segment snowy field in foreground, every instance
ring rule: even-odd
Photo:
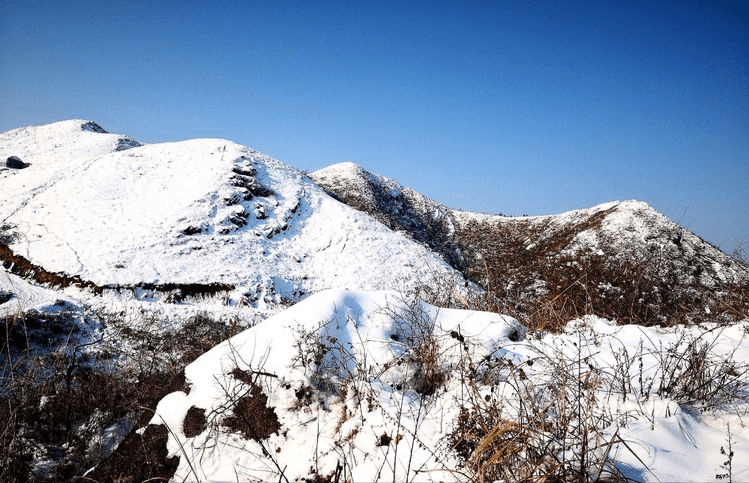
[[[181,457],[175,481],[278,481],[281,473],[288,479],[339,474],[343,481],[472,481],[455,450],[457,437],[452,435],[462,407],[488,416],[499,408],[503,422],[518,421],[533,414],[526,406],[531,400],[551,416],[571,418],[565,435],[551,434],[561,428],[550,423],[547,434],[534,434],[552,448],[561,445],[555,455],[563,464],[578,465],[580,441],[574,427],[589,427],[588,471],[618,472],[637,481],[715,481],[717,475],[726,474],[728,424],[733,445],[732,475],[733,481],[749,480],[749,431],[742,425],[747,406],[743,399],[727,404],[723,393],[705,394],[705,401],[691,401],[689,347],[707,348],[706,361],[738,377],[722,374],[729,389],[745,393],[744,385],[730,386],[731,381],[743,380],[749,353],[746,322],[723,328],[701,327],[659,329],[617,325],[594,317],[570,322],[563,334],[526,339],[523,329],[513,318],[480,312],[442,309],[389,292],[357,292],[334,290],[319,293],[214,348],[186,368],[189,393],[175,392],[162,399],[151,423],[169,425],[169,453]],[[278,417],[277,429],[253,441],[252,430],[230,431],[231,417],[248,394],[258,397],[257,387],[267,396],[266,418]],[[204,411],[208,425],[197,434],[185,435],[183,420],[192,406]],[[423,344],[434,340],[437,358],[429,362]],[[436,364],[440,373],[429,373],[429,364]],[[433,379],[434,387],[425,384],[424,375]],[[737,363],[720,366],[728,357]],[[566,400],[568,415],[560,413]],[[702,381],[705,388],[716,381]]]

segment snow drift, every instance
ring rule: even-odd
[[[725,413],[727,399],[689,401],[689,390],[671,385],[674,378],[689,379],[687,373],[672,373],[667,353],[689,351],[687,341],[704,341],[710,348],[707,360],[731,361],[731,369],[746,374],[749,351],[745,323],[726,328],[702,327],[655,330],[631,325],[622,327],[594,316],[571,322],[562,334],[526,339],[523,328],[512,318],[481,312],[441,309],[393,292],[355,292],[336,290],[321,292],[212,349],[186,368],[188,390],[169,394],[159,404],[149,424],[169,427],[168,455],[180,458],[173,481],[470,481],[508,469],[507,481],[521,480],[523,465],[513,461],[509,445],[491,448],[492,434],[512,434],[519,444],[534,444],[522,438],[521,426],[537,424],[528,417],[567,417],[563,424],[547,421],[548,429],[532,436],[543,439],[548,458],[555,458],[559,476],[581,464],[583,474],[630,478],[637,481],[708,481],[721,473],[729,424],[734,452],[733,479],[749,477],[749,449],[749,435],[737,416],[747,408],[745,402]],[[475,451],[482,444],[505,455],[505,462],[492,465],[490,455]],[[477,419],[490,415],[502,416],[481,435]],[[431,363],[438,369],[429,376],[436,385],[426,390],[419,382]],[[435,343],[434,361],[423,352],[423,344]],[[582,460],[579,452],[587,436],[591,441]],[[194,423],[196,413],[202,415],[198,428]],[[524,449],[512,447],[517,459]],[[744,382],[734,388],[744,395]]]

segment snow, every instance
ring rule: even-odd
[[[354,292],[343,290],[328,290],[317,294],[212,349],[185,369],[190,393],[176,392],[161,400],[151,423],[160,424],[165,420],[173,429],[168,445],[170,454],[184,455],[174,480],[192,479],[189,459],[212,462],[201,466],[201,481],[230,481],[238,471],[240,479],[267,479],[276,465],[282,468],[289,479],[309,474],[309,468],[318,465],[319,474],[328,474],[343,458],[340,446],[347,435],[356,434],[346,445],[355,461],[349,461],[352,481],[375,481],[384,464],[398,479],[406,477],[407,455],[412,456],[411,465],[426,477],[433,472],[442,478],[449,477],[433,454],[442,434],[438,428],[448,422],[448,415],[455,412],[455,404],[433,408],[434,412],[419,416],[418,399],[413,392],[399,391],[394,388],[404,378],[406,369],[387,366],[394,354],[401,354],[404,348],[390,337],[399,331],[399,318],[423,310],[434,322],[440,337],[456,329],[490,353],[498,341],[506,340],[520,328],[512,318],[487,313],[442,309],[419,303],[412,307],[398,292]],[[262,380],[263,387],[284,428],[281,434],[274,434],[264,444],[269,448],[282,448],[272,455],[276,462],[251,456],[264,453],[257,442],[238,439],[224,429],[209,429],[194,438],[184,438],[181,420],[192,405],[206,410],[206,414],[222,414],[231,404],[225,396],[238,393],[238,382],[229,375],[235,367],[274,374]],[[334,395],[301,409],[295,391],[314,384],[311,373],[294,359],[299,355],[299,336],[310,332],[323,340],[336,340],[335,345],[347,349],[348,360],[323,362],[334,379],[359,373],[374,374],[369,381],[356,381],[362,390],[372,391],[374,409],[366,408],[367,403],[351,394],[344,399]],[[405,456],[398,459],[385,448],[377,446],[377,437],[383,433],[402,436]],[[358,413],[342,422],[342,414]],[[312,453],[310,445],[314,441],[316,452]]]
[[[492,355],[524,366],[528,380],[541,384],[555,373],[548,363],[563,355],[570,362],[582,356],[591,367],[612,368],[624,349],[642,358],[643,378],[658,386],[662,350],[698,336],[713,344],[716,355],[733,353],[737,361],[749,360],[749,345],[744,334],[749,322],[725,328],[703,327],[652,329],[629,325],[621,327],[608,320],[591,317],[571,322],[562,334],[522,340],[523,330],[514,319],[490,313],[442,309],[407,298],[396,292],[361,292],[329,290],[316,294],[210,350],[185,369],[189,392],[176,392],[163,399],[150,423],[170,425],[169,453],[182,457],[174,481],[278,480],[280,467],[289,480],[333,473],[338,466],[346,466],[351,481],[470,481],[445,442],[462,405],[468,404],[467,387],[455,375],[462,356],[478,362]],[[698,412],[696,408],[656,394],[644,396],[635,372],[630,373],[634,396],[601,391],[600,406],[613,415],[613,423],[601,432],[612,436],[616,432],[623,442],[613,444],[611,455],[623,473],[639,481],[711,481],[721,469],[729,422],[733,437],[735,479],[749,475],[749,456],[749,433],[739,417],[748,407]],[[199,435],[187,438],[181,430],[183,417],[192,406],[204,409],[207,415],[227,414],[234,406],[244,384],[230,375],[235,368],[266,374],[257,378],[280,422],[281,429],[260,442],[251,441],[221,425],[219,418]],[[432,321],[447,379],[445,388],[427,398],[407,386],[409,368],[406,345],[393,339],[406,320],[413,328],[415,317]],[[300,357],[311,352],[310,337],[318,341],[336,341],[319,364],[301,364]],[[479,393],[494,396],[513,390],[508,384],[487,385],[475,379]],[[320,372],[332,382],[350,388],[328,392],[320,385]],[[305,406],[295,393],[309,387],[313,400]],[[400,442],[380,446],[382,433]],[[468,342],[462,345],[454,335],[455,331]]]
[[[54,305],[56,301],[62,299],[71,300],[62,296],[59,292],[31,284],[25,280],[2,269],[0,272],[0,294],[4,293],[9,295],[8,300],[0,304],[0,317],[10,316],[28,310],[42,310],[47,307]]]

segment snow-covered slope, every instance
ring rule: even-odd
[[[346,162],[333,165],[311,173],[310,177],[332,196],[357,209],[366,212],[392,229],[404,233],[438,253],[452,266],[459,269],[465,266],[462,256],[459,241],[456,236],[452,210],[412,189],[403,186],[393,179],[371,173],[352,162]]]
[[[645,202],[634,200],[609,202],[589,208],[570,211],[556,215],[513,217],[480,214],[458,211],[452,212],[463,232],[473,229],[497,229],[515,236],[523,236],[524,249],[532,252],[544,248],[547,255],[554,251],[564,254],[586,253],[602,253],[612,258],[623,257],[646,263],[651,260],[664,264],[674,264],[671,268],[683,273],[689,265],[709,263],[710,267],[699,273],[701,283],[708,285],[727,283],[736,284],[749,279],[747,267],[657,211]]]
[[[640,201],[622,201],[550,216],[508,217],[455,212],[457,229],[471,270],[464,273],[475,278],[488,280],[497,296],[527,312],[535,310],[539,304],[555,301],[554,311],[563,306],[567,312],[562,318],[573,316],[581,310],[625,322],[651,323],[691,323],[708,317],[716,320],[748,313],[749,267],[721,251]]]
[[[2,175],[4,204],[0,205],[0,225],[12,251],[48,271],[75,275],[102,288],[138,285],[223,284],[251,300],[269,292],[290,300],[329,287],[376,289],[427,282],[433,277],[461,278],[449,266],[427,249],[333,199],[296,170],[251,149],[226,140],[205,139],[141,146],[130,140],[122,151],[124,137],[107,134],[91,122],[67,121],[46,126],[16,130],[0,135],[0,157],[15,155],[31,165],[23,170],[4,169]]]
[[[712,388],[716,381],[702,381],[682,363],[691,347],[705,348],[703,369],[720,370],[719,360],[728,362],[738,378],[718,376],[724,390],[746,390],[742,375],[749,352],[744,323],[725,328],[699,327],[654,330],[636,326],[620,326],[594,316],[571,322],[562,334],[526,340],[517,320],[489,313],[442,309],[390,292],[354,292],[337,290],[321,292],[212,349],[186,368],[187,390],[171,393],[160,402],[150,423],[131,436],[129,444],[144,444],[139,437],[159,426],[167,437],[168,456],[180,460],[170,481],[470,481],[507,474],[507,481],[522,481],[523,471],[536,471],[536,476],[567,475],[560,481],[571,481],[576,467],[583,463],[583,475],[615,476],[636,481],[707,481],[727,471],[720,448],[726,445],[726,424],[730,424],[733,451],[732,477],[737,481],[749,476],[749,434],[736,416],[747,407],[742,401],[728,413],[719,410],[724,393],[696,402],[690,383]],[[534,466],[533,445],[541,450],[547,465]],[[107,475],[105,463],[91,477]],[[482,443],[486,450],[473,452]]]
[[[141,144],[125,136],[109,134],[94,122],[79,120],[69,120],[41,126],[20,128],[0,134],[0,181],[2,185],[2,214],[0,214],[0,223],[21,208],[40,191],[46,190],[50,184],[65,178],[76,177],[79,172],[86,169],[87,164],[98,157],[112,152],[123,151]],[[14,169],[6,168],[6,157],[17,156],[30,166],[24,169]]]
[[[0,270],[0,320],[4,317],[9,317],[27,310],[38,310],[43,311],[47,308],[56,304],[71,303],[64,296],[57,291],[32,284],[22,278],[4,270]]]

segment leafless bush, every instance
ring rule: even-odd
[[[400,361],[410,364],[414,367],[409,380],[404,382],[422,396],[430,396],[436,393],[446,382],[446,373],[442,365],[441,347],[436,330],[434,316],[424,306],[420,299],[412,297],[403,297],[398,304],[381,309],[393,319],[396,331],[390,336],[393,342],[401,347],[402,351],[397,356]]]
[[[745,239],[735,247],[731,254],[733,258],[739,261],[745,265],[749,267],[749,250],[747,247],[748,241],[749,240]]]
[[[357,361],[351,346],[346,346],[335,334],[334,320],[321,323],[314,331],[298,326],[295,341],[295,352],[291,367],[302,367],[309,376],[312,389],[328,395],[335,395],[345,391],[347,383],[367,374],[363,367],[357,367]],[[302,387],[299,400],[311,402],[311,393]]]
[[[668,348],[663,348],[655,353],[658,359],[660,380],[656,391],[658,395],[670,398],[683,405],[713,408],[727,404],[746,396],[746,386],[749,364],[735,359],[735,351],[740,341],[735,341],[734,350],[726,354],[717,353],[716,346],[721,329],[714,329],[703,332],[697,336],[684,336],[679,342]]]
[[[67,481],[76,479],[109,455],[108,443],[100,435],[105,428],[127,428],[146,415],[144,408],[152,407],[169,392],[184,388],[183,368],[190,361],[237,330],[237,324],[219,322],[204,313],[192,318],[176,331],[158,331],[154,321],[144,318],[134,323],[109,314],[85,315],[61,305],[57,312],[25,312],[2,320],[2,366],[0,370],[0,403],[10,417],[0,431],[0,481]],[[138,449],[122,447],[110,461],[97,470],[104,480],[115,480],[141,462]],[[102,321],[113,336],[91,339],[91,328]],[[39,461],[48,461],[47,465],[38,465]]]

